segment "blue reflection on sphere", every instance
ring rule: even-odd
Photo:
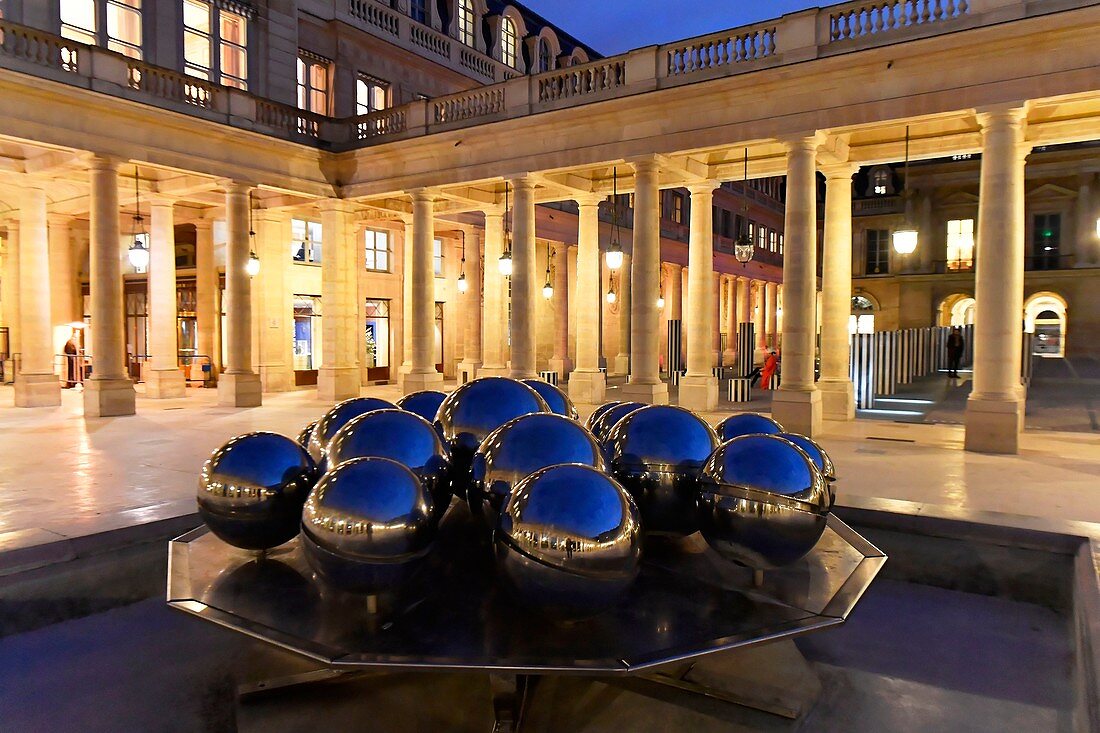
[[[396,409],[396,404],[377,398],[368,398],[360,397],[345,400],[337,404],[318,420],[311,434],[309,446],[310,455],[320,464],[325,457],[328,444],[337,431],[355,417],[374,410],[385,409]]]
[[[317,478],[316,464],[301,446],[290,438],[270,432],[255,432],[233,438],[213,452],[202,468],[198,484],[197,501],[200,515],[214,534],[227,543],[243,549],[254,550],[269,549],[289,541],[297,535],[302,507]]]
[[[472,460],[471,480],[467,496],[471,509],[485,520],[489,527],[494,527],[501,507],[516,484],[535,471],[550,466],[569,463],[582,464],[604,470],[604,463],[600,447],[588,431],[577,422],[558,414],[539,413],[521,416],[510,421],[491,433],[480,446]]]
[[[780,436],[789,440],[805,451],[825,478],[829,497],[829,509],[835,504],[835,486],[836,476],[835,465],[829,455],[818,442],[804,435],[792,433],[781,433]]]
[[[646,406],[643,402],[620,402],[613,405],[608,409],[603,411],[592,423],[591,431],[596,439],[601,443],[605,443],[612,429],[617,422],[627,415]]]
[[[552,412],[562,415],[574,420],[578,420],[579,416],[573,403],[566,393],[558,387],[543,380],[537,379],[523,379],[522,382],[536,391],[544,400]]]
[[[633,496],[641,512],[645,532],[688,535],[698,530],[697,500],[699,471],[718,443],[714,430],[697,415],[681,407],[652,405],[631,412],[614,424],[608,436],[605,447],[613,474]]]
[[[432,424],[420,416],[402,409],[383,409],[366,413],[353,419],[341,428],[329,443],[327,458],[329,467],[357,458],[376,457],[394,459],[414,472],[429,491],[433,500],[433,517],[438,520],[447,510],[451,498],[449,453]]]
[[[605,412],[615,406],[623,403],[620,401],[608,401],[596,407],[585,422],[585,427],[591,431],[592,431],[596,420]]]
[[[304,427],[299,433],[296,438],[296,440],[304,449],[308,450],[310,438],[312,434],[312,432],[318,421],[314,420]]]
[[[430,423],[434,421],[439,408],[446,396],[445,392],[430,390],[425,390],[404,395],[395,403],[402,409],[421,416]]]
[[[302,515],[303,547],[311,567],[323,578],[337,587],[350,591],[377,592],[391,588],[409,579],[419,561],[427,554],[434,539],[436,526],[431,515],[432,500],[428,491],[410,469],[393,460],[373,457],[348,460],[329,470],[317,483],[305,505]]]
[[[770,417],[756,413],[739,413],[730,416],[721,421],[716,429],[720,441],[724,442],[743,435],[764,434],[778,434],[783,432],[783,427]]]
[[[794,562],[811,550],[824,531],[830,506],[827,482],[806,452],[792,442],[780,436],[755,434],[736,438],[721,445],[708,460],[700,476],[700,523],[702,532],[709,545],[727,559],[756,568],[774,568]]]
[[[641,554],[639,512],[629,494],[614,480],[596,468],[578,465],[560,465],[542,469],[523,479],[515,488],[502,509],[495,538],[497,564],[509,586],[528,604],[548,614],[566,617],[581,617],[596,613],[619,600],[637,575]]]

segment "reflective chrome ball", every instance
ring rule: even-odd
[[[729,416],[720,422],[716,428],[720,442],[724,442],[743,435],[766,434],[778,434],[784,431],[783,427],[770,417],[756,413],[738,413]]]
[[[579,415],[573,403],[566,393],[558,387],[545,381],[537,379],[523,379],[523,383],[535,390],[544,400],[552,412],[579,421]]]
[[[595,421],[605,412],[618,404],[622,404],[621,401],[608,401],[596,407],[585,422],[585,427],[591,431],[592,431]]]
[[[306,425],[297,435],[296,440],[304,449],[308,450],[310,438],[315,427],[319,421],[315,420]]]
[[[718,443],[714,430],[703,420],[688,410],[673,406],[647,406],[627,414],[612,427],[605,446],[613,474],[632,495],[641,512],[644,531],[688,536],[698,530],[697,496],[699,471]]]
[[[325,457],[328,444],[337,431],[355,417],[374,410],[385,409],[395,409],[397,405],[378,398],[365,398],[361,397],[348,399],[337,404],[318,420],[311,434],[309,445],[309,451],[314,460],[320,464]]]
[[[384,458],[360,458],[346,461],[326,472],[310,494],[302,514],[302,545],[311,567],[322,577],[337,587],[351,591],[378,592],[406,581],[430,549],[436,526],[431,516],[431,496],[413,472],[396,461]]]
[[[456,495],[465,500],[472,456],[482,442],[491,432],[510,420],[525,414],[551,412],[544,400],[531,388],[519,381],[502,377],[487,377],[470,381],[460,386],[445,399],[437,412],[436,422],[451,450],[453,479],[452,485]]]
[[[792,433],[781,433],[780,436],[789,440],[806,452],[825,479],[829,497],[829,510],[835,505],[835,487],[836,475],[834,463],[831,458],[821,445],[814,440],[804,435]]]
[[[333,467],[351,459],[369,457],[389,458],[396,461],[413,471],[429,491],[433,499],[432,515],[437,520],[442,517],[449,505],[451,497],[449,452],[433,426],[421,416],[401,409],[384,409],[369,412],[354,418],[340,429],[328,444],[328,466]]]
[[[439,407],[447,395],[443,392],[431,390],[425,390],[404,395],[395,403],[402,409],[421,416],[430,423],[434,421]]]
[[[481,445],[472,459],[471,480],[467,496],[472,511],[486,520],[489,527],[494,527],[501,508],[516,484],[537,470],[559,464],[584,464],[604,471],[604,463],[600,447],[588,431],[577,422],[561,415],[543,413],[525,415],[511,420],[490,434]]]
[[[525,602],[551,614],[569,617],[591,615],[615,603],[628,588],[637,574],[641,553],[639,512],[628,493],[614,480],[592,466],[560,465],[539,470],[522,480],[511,494],[503,507],[495,540],[498,566],[507,582]]]
[[[590,429],[594,436],[601,444],[606,442],[611,430],[618,421],[627,415],[646,406],[644,403],[634,402],[618,402],[602,412],[599,417],[594,420]]]
[[[779,436],[757,434],[736,438],[721,445],[708,460],[701,473],[699,509],[701,530],[708,544],[725,558],[751,567],[765,569],[779,567],[796,561],[812,549],[824,531],[830,504],[826,481],[809,456],[793,442]]]
[[[197,498],[199,513],[213,533],[228,544],[248,550],[269,549],[289,541],[297,536],[303,504],[317,479],[317,470],[314,462],[302,447],[290,438],[270,432],[256,432],[235,437],[213,452],[202,468],[199,480]]]

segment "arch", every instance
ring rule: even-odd
[[[589,62],[589,57],[586,51],[579,46],[574,48],[569,58],[570,65],[581,65]]]
[[[484,50],[482,23],[484,17],[489,11],[485,0],[449,0],[448,4],[449,16],[449,35],[477,50]],[[464,15],[467,11],[471,15],[472,21],[472,27],[463,25]],[[472,40],[466,37],[467,32],[472,34]]]
[[[1068,308],[1065,299],[1058,294],[1050,291],[1040,291],[1027,298],[1024,305],[1024,327],[1026,332],[1036,335],[1033,351],[1036,355],[1047,357],[1064,357],[1068,322],[1067,315]]]
[[[942,300],[938,309],[938,326],[961,326],[973,324],[976,301],[973,295],[968,293],[954,293],[947,296]]]
[[[502,9],[495,25],[497,38],[495,39],[496,55],[499,60],[506,65],[520,72],[524,71],[524,67],[522,47],[522,39],[527,36],[527,29],[525,21],[519,11],[513,5],[507,5]]]
[[[544,26],[539,32],[535,46],[535,53],[531,63],[534,74],[553,70],[557,67],[557,59],[561,54],[561,47],[559,39],[551,26]]]

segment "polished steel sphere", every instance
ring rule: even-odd
[[[337,404],[318,420],[310,436],[309,451],[314,460],[320,464],[325,457],[328,444],[337,431],[355,417],[374,410],[385,409],[396,409],[396,404],[377,398],[366,398],[360,397],[345,400]]]
[[[618,421],[627,415],[646,406],[643,402],[618,402],[601,412],[600,416],[593,421],[590,429],[595,438],[602,444],[606,442],[611,430]]]
[[[315,427],[318,421],[314,420],[304,427],[297,435],[296,440],[304,449],[308,450],[310,438]]]
[[[605,412],[618,404],[622,404],[621,401],[608,401],[596,407],[585,422],[585,427],[591,431],[592,431],[596,420]]]
[[[605,446],[613,475],[631,494],[640,508],[645,532],[679,535],[689,535],[698,530],[697,500],[699,471],[718,443],[714,430],[697,415],[681,407],[653,405],[634,410],[616,422],[609,433]]]
[[[544,400],[552,412],[562,415],[574,420],[579,420],[579,415],[573,403],[566,393],[558,387],[545,381],[537,379],[523,379],[522,382],[536,391]]]
[[[416,569],[417,562],[427,554],[433,541],[436,525],[432,518],[432,499],[428,491],[410,469],[391,459],[370,457],[345,461],[326,472],[310,494],[302,513],[302,544],[311,567],[323,578],[339,588],[352,591],[379,592],[406,581]]]
[[[730,415],[719,423],[716,429],[720,442],[724,442],[743,435],[766,434],[778,434],[784,431],[783,427],[777,422],[768,416],[750,412]]]
[[[471,479],[467,496],[472,511],[483,518],[490,527],[494,527],[501,508],[516,484],[537,470],[559,464],[584,464],[604,471],[605,467],[600,446],[586,429],[577,422],[559,414],[538,413],[526,415],[513,419],[491,433],[479,447],[472,460]]]
[[[233,438],[213,452],[202,468],[198,485],[197,499],[200,516],[215,535],[231,545],[248,550],[262,550],[275,547],[294,538],[298,532],[302,507],[318,476],[315,463],[301,446],[290,438],[270,432],[253,432]]]
[[[542,469],[523,479],[515,488],[502,508],[495,543],[498,566],[507,582],[526,603],[550,614],[569,617],[591,615],[615,603],[628,588],[637,574],[641,553],[639,512],[631,497],[615,480],[593,467],[577,465],[559,465]]]
[[[446,512],[451,498],[449,453],[432,424],[420,416],[402,409],[384,409],[369,412],[354,418],[340,429],[329,443],[327,458],[329,467],[357,458],[371,457],[388,458],[396,461],[413,471],[429,491],[433,500],[433,517],[438,520]]]
[[[502,377],[487,377],[466,382],[446,397],[437,414],[436,422],[451,450],[453,478],[452,485],[456,495],[465,500],[471,463],[474,452],[491,432],[510,420],[525,414],[551,412],[546,402],[532,389],[520,381]]]
[[[767,569],[789,564],[799,559],[812,549],[824,531],[830,506],[827,483],[809,456],[793,442],[777,435],[756,434],[736,438],[721,445],[706,462],[700,477],[699,515],[702,533],[709,545],[725,558],[754,568]]]
[[[830,511],[835,503],[835,485],[836,477],[835,466],[830,456],[818,442],[804,435],[792,433],[781,433],[780,436],[789,440],[805,451],[825,478],[829,497],[829,505]]]
[[[402,409],[421,416],[430,423],[434,422],[439,407],[447,396],[443,391],[425,390],[408,394],[398,399],[396,405]]]

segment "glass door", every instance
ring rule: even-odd
[[[390,379],[390,335],[389,312],[390,301],[383,299],[365,299],[365,328],[367,381],[386,381]]]
[[[321,360],[321,300],[320,296],[302,295],[293,295],[293,306],[294,327],[293,332],[293,364],[295,376],[295,385],[300,386],[317,385],[318,370]]]

